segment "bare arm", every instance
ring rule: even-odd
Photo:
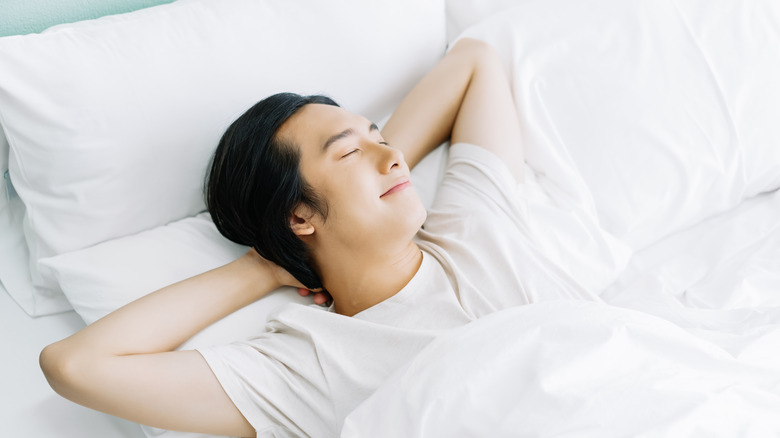
[[[393,146],[402,150],[410,167],[415,165],[434,148],[450,137],[451,143],[468,142],[490,150],[506,163],[517,180],[522,182],[523,160],[520,126],[509,85],[499,58],[492,47],[478,40],[461,39],[448,53],[412,90],[405,98],[382,130],[383,138]]]
[[[203,358],[195,351],[172,351],[196,333],[212,323],[260,298],[283,284],[292,284],[283,271],[251,251],[240,259],[221,267],[164,288],[127,305],[69,337],[45,348],[40,357],[41,366],[52,388],[62,396],[85,406],[140,423],[168,429],[239,436],[254,436],[255,431],[230,400]]]

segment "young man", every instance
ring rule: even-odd
[[[228,128],[216,152],[208,185],[208,205],[218,229],[229,238],[255,248],[228,265],[159,290],[122,308],[68,338],[45,348],[40,363],[54,390],[72,401],[137,422],[168,429],[237,436],[337,435],[346,415],[438,334],[504,307],[526,304],[545,294],[563,297],[588,298],[578,287],[538,274],[547,268],[530,255],[517,183],[523,181],[524,164],[518,118],[499,59],[489,46],[474,40],[460,40],[403,101],[381,132],[369,121],[320,96],[275,95],[257,104]],[[315,303],[333,297],[331,307],[288,305],[270,317],[266,332],[250,340],[196,351],[174,351],[179,345],[205,327],[285,284],[315,291]],[[432,209],[427,214],[410,183],[409,169],[448,137],[452,145],[446,174]],[[525,273],[534,271],[535,282],[527,283]]]

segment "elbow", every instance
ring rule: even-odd
[[[487,57],[493,59],[498,58],[498,52],[492,45],[484,41],[467,37],[463,37],[456,42],[452,50],[459,50],[465,52],[467,52],[473,56],[479,58]]]
[[[487,68],[494,68],[497,66],[504,68],[502,60],[497,50],[490,44],[481,40],[464,37],[457,41],[452,51],[458,51],[470,59],[476,69]]]
[[[56,343],[49,345],[42,350],[39,359],[40,367],[47,381],[54,391],[65,398],[72,399],[76,384],[79,366],[77,356],[71,351],[61,341]]]

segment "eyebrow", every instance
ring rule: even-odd
[[[325,142],[322,147],[322,151],[324,152],[335,142],[347,137],[351,136],[355,134],[355,130],[352,128],[348,128],[328,138]],[[378,131],[379,129],[377,125],[372,122],[369,126],[369,132]]]

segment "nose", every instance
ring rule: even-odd
[[[404,157],[402,152],[398,149],[383,144],[375,143],[377,150],[379,171],[384,174],[390,173],[398,167],[404,162]]]

